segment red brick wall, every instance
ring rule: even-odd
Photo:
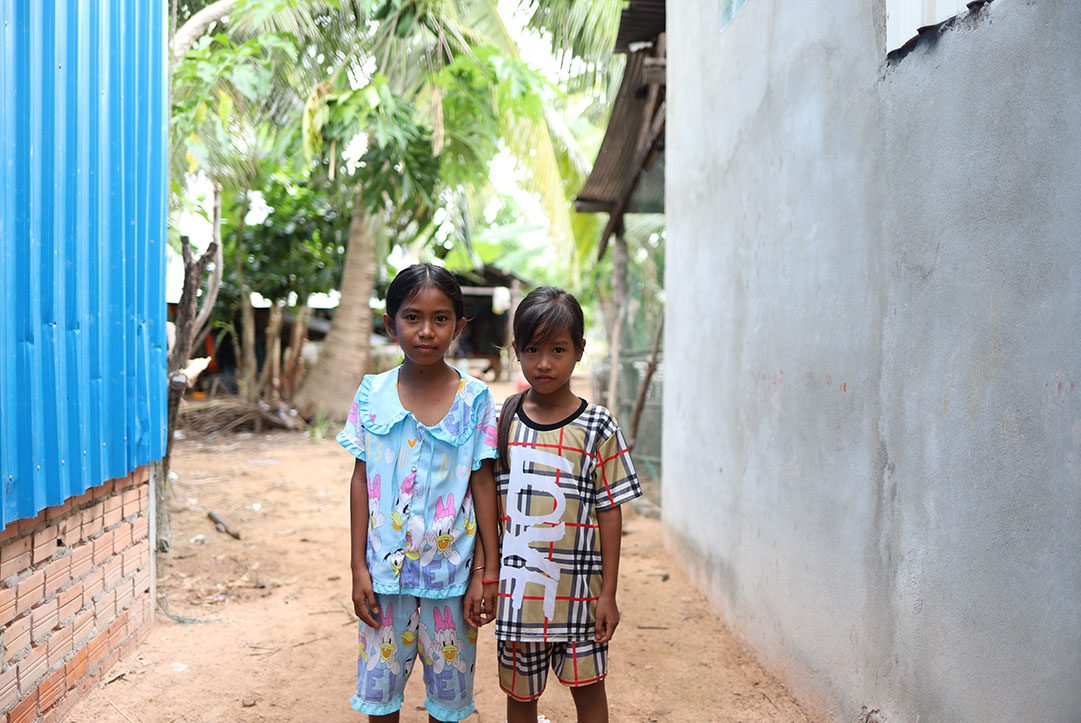
[[[141,467],[126,478],[111,480],[55,507],[46,508],[34,518],[11,522],[0,534],[0,723],[61,719],[116,661],[132,649],[152,623],[150,518],[148,467]]]

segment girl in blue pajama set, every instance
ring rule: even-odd
[[[427,692],[426,707],[433,721],[459,721],[473,713],[473,683],[478,625],[494,620],[497,588],[481,581],[498,579],[496,497],[490,462],[496,455],[495,412],[489,391],[482,381],[459,373],[444,362],[444,353],[465,324],[462,294],[452,276],[439,267],[419,263],[398,274],[388,291],[385,325],[406,356],[402,365],[383,374],[365,376],[356,394],[344,429],[336,438],[356,459],[351,488],[353,602],[360,621],[356,691],[349,703],[373,720],[397,720],[408,676],[420,655]]]

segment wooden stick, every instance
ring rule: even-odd
[[[104,696],[107,702],[122,716],[130,723],[134,723],[134,721],[115,704],[108,696]]]
[[[215,524],[217,530],[230,535],[235,539],[240,540],[241,536],[239,532],[232,529],[213,511],[208,511],[208,516]]]
[[[650,383],[658,365],[660,346],[663,338],[664,320],[662,316],[655,338],[651,355],[641,382],[631,420],[629,449],[634,450],[638,437],[639,425]]]

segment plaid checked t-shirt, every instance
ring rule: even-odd
[[[605,408],[584,402],[572,416],[556,424],[542,425],[529,419],[520,405],[509,434],[509,470],[496,465],[501,520],[500,529],[502,558],[496,636],[505,641],[552,642],[593,640],[595,633],[595,611],[602,584],[602,563],[597,513],[629,501],[643,494],[624,437],[611,413]]]

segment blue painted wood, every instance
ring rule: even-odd
[[[166,196],[166,17],[164,0],[0,0],[0,277],[5,299],[0,305],[0,524],[26,517],[164,455],[166,426],[164,259]]]

